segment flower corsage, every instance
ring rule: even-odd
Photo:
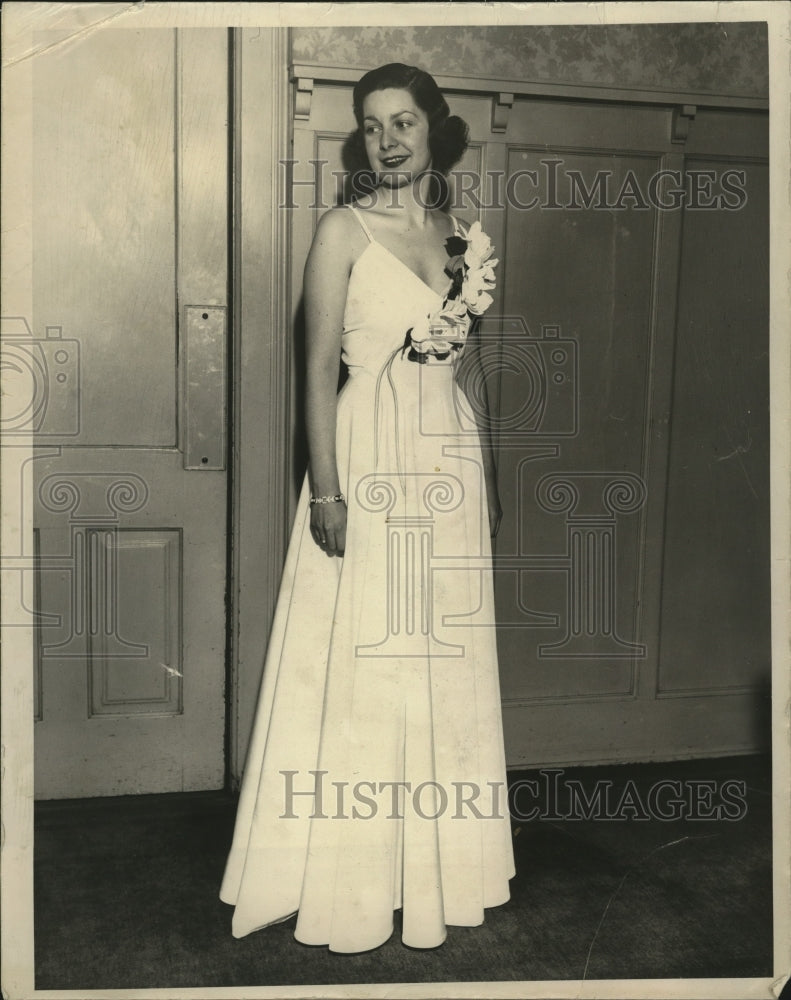
[[[450,259],[444,270],[451,279],[451,286],[440,307],[433,314],[428,314],[407,331],[404,348],[409,348],[409,360],[426,364],[431,354],[438,360],[445,360],[453,353],[458,355],[465,344],[473,318],[482,315],[492,303],[491,290],[495,288],[494,269],[499,260],[492,257],[494,247],[477,220],[471,226],[466,236],[453,235],[445,242]]]

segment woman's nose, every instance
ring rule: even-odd
[[[387,130],[383,128],[380,139],[380,147],[383,151],[395,145],[395,140],[392,134]]]

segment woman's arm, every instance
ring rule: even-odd
[[[328,212],[321,218],[305,265],[304,288],[306,331],[306,425],[309,454],[309,476],[313,496],[335,496],[341,492],[336,461],[336,407],[343,319],[351,262],[347,221],[341,208]],[[342,554],[345,547],[346,505],[342,502],[311,505],[311,530],[315,541],[329,554]]]

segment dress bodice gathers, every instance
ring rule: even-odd
[[[433,312],[442,304],[443,296],[431,288],[406,265],[383,245],[374,239],[363,219],[360,210],[350,207],[366,234],[369,242],[354,264],[350,275],[343,323],[342,358],[353,376],[362,370],[377,377],[393,351],[403,346],[407,332],[422,317]],[[458,225],[454,219],[454,229],[458,234]]]

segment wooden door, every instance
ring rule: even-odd
[[[510,761],[534,764],[656,759],[737,753],[765,747],[768,731],[762,732],[770,662],[768,422],[768,216],[766,115],[699,109],[684,143],[673,108],[530,100],[516,102],[502,144],[488,144],[514,196],[499,213],[503,254],[499,472],[506,517],[498,547],[498,616],[505,726]]]
[[[450,93],[448,104],[470,124],[471,145],[457,169],[450,209],[468,222],[478,219],[494,241],[500,261],[495,301],[483,323],[488,392],[493,404],[503,515],[495,566],[498,639],[507,756],[510,766],[658,759],[741,752],[762,746],[757,706],[769,677],[767,290],[764,274],[767,245],[766,118],[760,114],[699,110],[685,145],[674,107],[517,97],[509,114],[489,93]],[[304,261],[319,214],[336,201],[343,143],[354,124],[349,83],[297,83],[293,176],[292,283],[296,322]],[[723,172],[745,169],[749,201],[722,189]],[[698,202],[684,210],[669,189],[698,184]],[[705,211],[700,204],[725,195],[726,207]],[[714,180],[691,181],[691,171],[714,170]],[[736,282],[721,276],[738,270]]]
[[[33,323],[17,320],[17,348],[32,357],[46,393],[35,410],[33,475],[26,482],[35,511],[36,584],[35,789],[41,799],[220,788],[223,783],[225,657],[228,236],[228,32],[224,29],[105,30],[83,37],[78,46],[53,47],[37,55],[33,72]]]

